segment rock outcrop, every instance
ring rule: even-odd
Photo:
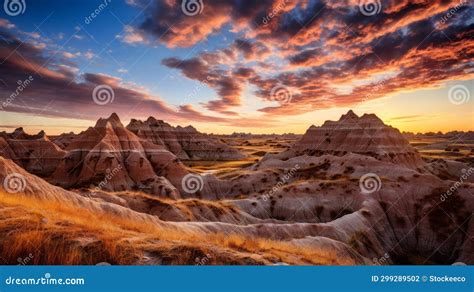
[[[50,137],[51,141],[56,144],[56,145],[62,149],[66,149],[72,141],[77,135],[72,132],[68,133],[64,133],[60,135],[56,136]]]
[[[95,188],[112,191],[139,190],[159,196],[174,198],[179,197],[179,190],[174,186],[179,186],[182,178],[187,172],[184,167],[174,155],[162,147],[142,140],[124,127],[116,114],[112,114],[108,119],[98,119],[97,124],[75,137],[66,149],[67,154],[48,180],[55,184],[67,188]]]
[[[350,152],[365,155],[371,156],[381,161],[387,161],[416,169],[425,166],[422,158],[397,129],[386,125],[374,114],[365,114],[359,117],[351,110],[337,121],[326,121],[321,127],[311,126],[300,140],[287,151],[276,155],[269,154],[263,160],[272,158],[283,159],[304,155],[317,156],[325,154],[329,154],[340,156]]]
[[[273,240],[292,248],[323,251],[334,263],[359,264],[452,264],[456,262],[474,264],[474,212],[473,186],[474,169],[465,163],[441,160],[426,164],[396,129],[385,125],[374,115],[357,116],[351,111],[336,122],[327,122],[321,127],[311,127],[302,139],[285,152],[267,156],[253,166],[228,173],[218,178],[212,175],[194,176],[191,187],[198,183],[199,191],[186,193],[182,182],[189,174],[176,156],[167,150],[171,147],[163,142],[142,139],[124,127],[116,115],[98,121],[96,125],[74,138],[66,149],[66,155],[49,179],[59,185],[69,188],[87,188],[87,190],[66,191],[28,173],[9,160],[0,158],[0,180],[7,181],[9,174],[20,174],[19,184],[26,183],[23,193],[47,199],[61,199],[102,212],[112,212],[181,231],[185,230],[202,235],[203,240],[219,234],[238,236],[244,242],[249,239],[262,238]],[[5,158],[16,154],[3,135],[0,140]],[[3,182],[3,188],[17,186]],[[19,129],[16,135],[26,138]]]
[[[168,150],[176,155],[181,160],[238,160],[244,158],[245,155],[223,143],[218,139],[212,137],[198,132],[193,126],[181,127],[182,126],[174,127],[160,120],[151,117],[144,121],[132,120],[126,128],[138,136],[154,144],[165,147]]]
[[[29,172],[42,177],[47,177],[52,174],[66,153],[50,140],[43,131],[42,131],[35,135],[30,135],[24,132],[23,128],[18,128],[12,133],[0,132],[0,155],[4,157],[12,160]]]

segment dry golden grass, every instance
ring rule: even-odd
[[[183,229],[174,229],[161,227],[152,222],[131,220],[111,214],[95,212],[57,201],[46,201],[17,194],[13,195],[0,192],[0,259],[6,264],[17,264],[19,259],[32,253],[33,257],[29,264],[93,265],[102,262],[121,265],[138,264],[195,264],[196,259],[207,257],[206,264],[270,264],[278,262],[285,262],[291,264],[354,264],[353,260],[340,258],[335,254],[322,250],[305,248],[282,242],[249,237],[241,235],[207,234],[192,233]]]

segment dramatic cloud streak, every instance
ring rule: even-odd
[[[282,115],[295,114],[333,106],[349,106],[399,91],[436,86],[445,81],[472,78],[473,40],[473,22],[474,9],[469,1],[382,1],[379,13],[369,17],[360,11],[359,1],[350,0],[342,1],[276,1],[206,1],[202,14],[190,18],[179,10],[177,1],[157,1],[145,20],[137,29],[144,35],[172,47],[185,47],[192,46],[224,30],[225,25],[230,25],[231,31],[239,36],[228,48],[202,53],[191,59],[168,59],[163,62],[168,67],[178,69],[188,78],[201,81],[208,75],[212,78],[208,85],[217,91],[220,99],[209,102],[206,107],[211,110],[222,112],[241,105],[241,93],[247,85],[257,86],[255,94],[263,100],[273,101],[272,89],[282,84],[292,91],[292,102],[259,109],[263,112]],[[230,71],[249,62],[253,70],[243,77]],[[336,89],[341,86],[351,87],[350,93],[340,94]],[[456,12],[446,21],[446,14],[452,12],[452,7],[456,7]],[[384,78],[384,86],[379,86],[379,78]],[[361,85],[357,83],[361,80],[370,80]],[[267,68],[274,68],[270,75]],[[395,71],[396,75],[385,76]],[[216,56],[227,56],[226,60]]]
[[[0,32],[0,36],[6,41],[0,43],[0,59],[2,63],[0,67],[0,75],[2,79],[0,90],[2,97],[0,103],[5,104],[3,110],[7,111],[27,113],[38,115],[85,119],[95,119],[100,116],[104,116],[112,112],[118,112],[124,117],[144,117],[153,115],[172,121],[186,121],[225,122],[225,119],[205,115],[196,111],[189,105],[183,106],[177,109],[171,107],[161,100],[136,87],[126,84],[119,78],[102,74],[86,73],[78,76],[76,68],[56,63],[55,56],[35,47],[28,43],[22,42],[12,35],[6,32]],[[104,85],[110,86],[113,91],[113,100],[101,106],[94,102],[93,94],[95,87]],[[27,85],[20,86],[22,81],[30,79]],[[21,86],[21,94],[16,94]]]

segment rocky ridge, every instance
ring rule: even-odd
[[[237,150],[230,147],[218,139],[212,137],[198,132],[193,126],[181,127],[182,126],[174,127],[160,120],[150,117],[146,121],[132,120],[126,128],[137,135],[137,136],[154,144],[164,147],[175,155],[181,160],[238,160],[246,157]]]

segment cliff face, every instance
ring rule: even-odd
[[[132,120],[127,129],[134,133],[139,137],[148,141],[154,144],[162,146],[177,156],[180,160],[237,160],[245,157],[243,154],[218,140],[201,133],[191,126],[185,127],[174,127],[160,120],[151,117],[145,121]]]

